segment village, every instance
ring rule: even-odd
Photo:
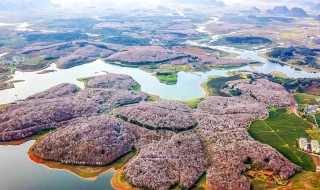
[[[309,105],[308,107],[304,108],[304,114],[306,115],[310,115],[318,113],[320,113],[320,98],[316,98],[316,100],[318,103],[318,105]]]
[[[312,141],[308,142],[307,138],[299,138],[301,139],[297,139],[297,146],[299,150],[304,152],[314,157],[316,157],[320,158],[320,148],[319,141],[317,140],[310,140]],[[320,172],[320,165],[316,166],[316,172]]]
[[[22,63],[27,61],[28,59],[26,57],[18,56],[14,56],[10,59],[8,59],[1,61],[0,60],[0,65],[4,65],[8,66],[13,65],[18,65]]]
[[[311,140],[309,143],[307,139],[308,138],[301,138],[297,140],[297,145],[298,145],[297,147],[301,150],[306,151],[304,152],[315,154],[320,156],[320,148],[319,141],[317,140]]]

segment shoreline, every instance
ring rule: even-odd
[[[312,73],[316,73],[320,72],[320,69],[313,68],[309,67],[299,66],[300,65],[291,64],[286,62],[282,62],[281,60],[274,58],[268,56],[267,53],[260,53],[259,56],[268,60],[272,62],[273,61],[279,63],[277,64],[281,64],[289,66],[295,69],[300,69],[302,71]]]

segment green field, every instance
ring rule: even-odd
[[[312,95],[303,93],[295,93],[294,96],[296,100],[298,103],[299,104],[308,105],[312,105],[319,104],[316,100],[316,98],[320,98],[319,96]]]
[[[311,129],[306,131],[312,139],[320,141],[320,129]]]
[[[270,114],[269,118],[265,120],[258,120],[253,122],[250,127],[248,131],[251,136],[256,140],[262,143],[270,145],[276,149],[291,161],[296,164],[300,166],[305,170],[311,171],[315,171],[315,166],[310,156],[304,153],[297,150],[296,143],[296,139],[301,137],[310,138],[306,130],[313,127],[308,123],[294,114],[288,114],[285,109],[280,109],[278,110],[274,110],[269,112]]]

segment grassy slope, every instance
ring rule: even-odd
[[[224,93],[220,92],[220,90],[224,88],[226,86],[226,82],[236,80],[243,79],[240,76],[236,75],[235,76],[227,77],[222,77],[210,79],[204,86],[207,87],[208,92],[210,96],[229,96]]]
[[[271,111],[268,119],[255,121],[250,125],[249,131],[250,135],[256,140],[262,143],[267,144],[273,147],[294,163],[300,166],[305,170],[311,171],[315,171],[315,166],[310,156],[304,153],[297,150],[296,145],[296,139],[303,137],[309,138],[309,136],[305,130],[310,129],[312,126],[305,121],[298,117],[294,114],[288,114],[285,109],[279,109],[281,110]]]
[[[197,98],[199,99],[195,99],[187,101],[186,101],[181,102],[191,107],[196,108],[197,108],[198,104],[204,99],[202,98]]]
[[[318,101],[317,103],[316,98],[320,98],[319,96],[312,95],[303,93],[295,93],[294,96],[295,98],[299,105],[300,104],[308,105],[312,104],[310,105],[318,104]]]

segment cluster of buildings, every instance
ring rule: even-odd
[[[316,101],[319,102],[319,104],[317,105],[310,105],[304,109],[304,113],[308,115],[311,114],[313,114],[320,113],[320,103],[320,98],[317,98]]]
[[[298,148],[304,151],[305,151],[316,154],[320,154],[320,148],[319,141],[317,140],[311,140],[310,144],[307,140],[307,138],[300,138],[299,140],[298,138],[297,145],[298,143]]]
[[[8,60],[0,61],[0,65],[19,65],[19,64],[27,61],[28,59],[26,57],[18,56],[13,56],[12,58]]]

